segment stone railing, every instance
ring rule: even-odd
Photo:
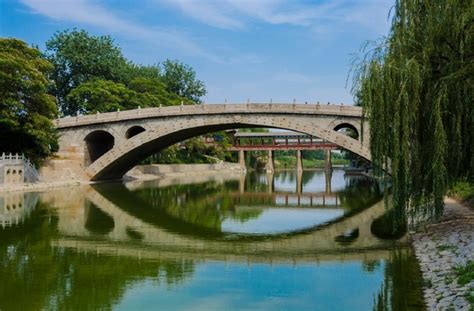
[[[291,114],[332,115],[355,117],[362,118],[362,111],[361,107],[329,104],[301,104],[263,103],[249,103],[245,104],[211,104],[189,105],[172,106],[147,108],[103,113],[98,113],[90,115],[82,115],[74,117],[65,117],[54,121],[57,128],[63,128],[88,125],[92,124],[114,122],[138,119],[172,116],[197,115],[207,114],[260,113]]]
[[[3,177],[4,175],[4,169],[8,169],[9,166],[23,166],[23,182],[35,182],[40,181],[39,174],[36,168],[32,162],[26,157],[22,154],[2,153],[0,156],[0,169],[1,169],[0,173],[1,177],[0,179],[0,183],[4,183],[5,181]]]
[[[2,153],[0,157],[0,161],[3,163],[8,164],[22,164],[26,158],[22,153],[21,155],[17,153],[13,154],[11,153],[5,154],[7,153]]]

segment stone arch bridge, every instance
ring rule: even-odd
[[[335,144],[370,161],[369,141],[370,141],[368,124],[362,125],[362,111],[360,107],[337,105],[291,104],[205,104],[139,109],[73,117],[68,117],[56,120],[56,126],[60,134],[60,146],[59,155],[79,162],[90,180],[118,179],[142,160],[161,149],[190,138],[212,132],[236,128],[263,127],[289,130],[314,136]],[[337,131],[342,128],[349,128],[357,132],[357,140]]]

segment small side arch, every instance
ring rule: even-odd
[[[125,136],[126,139],[129,139],[147,130],[141,126],[136,125],[131,127],[126,131]]]
[[[102,130],[97,130],[88,134],[84,139],[85,143],[85,166],[88,166],[114,147],[115,139],[113,135],[106,131]]]
[[[340,123],[333,128],[334,131],[343,133],[359,141],[360,135],[359,131],[357,127],[350,123]]]

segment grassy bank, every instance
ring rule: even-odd
[[[457,181],[453,186],[449,194],[451,196],[457,200],[466,204],[472,208],[474,208],[474,183],[466,181]]]
[[[296,157],[294,156],[279,156],[281,157],[275,158],[275,168],[295,168],[296,166]],[[303,166],[306,168],[324,168],[325,164],[325,160],[313,159],[303,159]],[[348,165],[349,161],[345,159],[332,159],[332,164],[335,165]]]

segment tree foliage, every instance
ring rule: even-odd
[[[150,107],[162,104],[166,106],[180,104],[183,99],[173,94],[167,92],[163,83],[155,79],[141,78],[135,78],[130,82],[129,87],[123,84],[107,80],[95,80],[84,83],[71,91],[67,97],[67,102],[72,106],[77,107],[79,113],[85,114],[101,112],[110,112],[114,111]]]
[[[458,179],[474,177],[474,59],[473,24],[474,8],[471,0],[436,0],[430,1],[408,0],[396,0],[391,30],[388,37],[359,64],[354,89],[357,101],[363,106],[365,115],[370,123],[372,160],[378,169],[385,168],[390,169],[392,176],[394,205],[398,214],[398,219],[404,219],[406,210],[421,207],[430,211],[433,203],[438,216],[442,210],[444,195],[451,184]]]
[[[201,102],[200,98],[206,94],[206,90],[203,82],[196,79],[195,71],[189,66],[177,61],[165,60],[162,65],[163,76],[162,77],[163,81],[167,86],[167,90],[182,97],[186,98],[194,103],[199,103]]]
[[[51,119],[55,117],[57,113],[54,97],[46,93],[50,84],[45,75],[52,69],[52,65],[46,60],[42,58],[39,50],[27,46],[25,42],[15,39],[0,38],[0,150],[4,151],[24,153],[35,162],[57,150],[56,134]]]
[[[196,79],[195,71],[190,67],[180,62],[166,60],[160,65],[154,65],[148,66],[135,64],[124,57],[120,48],[116,45],[110,36],[93,36],[83,30],[67,30],[56,33],[46,44],[46,56],[55,66],[50,78],[55,81],[55,86],[51,88],[52,93],[57,99],[61,113],[65,115],[71,115],[110,111],[114,109],[133,109],[139,106],[144,107],[175,105],[183,101],[189,104],[200,102],[200,97],[206,94],[203,82]],[[101,96],[104,96],[104,102],[101,102]]]
[[[60,110],[64,115],[75,115],[83,107],[77,106],[77,102],[72,103],[68,101],[68,96],[71,91],[82,84],[94,79],[99,79],[108,80],[116,82],[124,82],[131,70],[119,47],[114,44],[113,39],[109,36],[92,36],[83,30],[79,31],[75,29],[71,31],[67,30],[61,32],[57,32],[51,39],[46,42],[46,58],[55,66],[50,77],[55,81],[55,85],[52,89],[52,93],[56,98],[58,102]]]

